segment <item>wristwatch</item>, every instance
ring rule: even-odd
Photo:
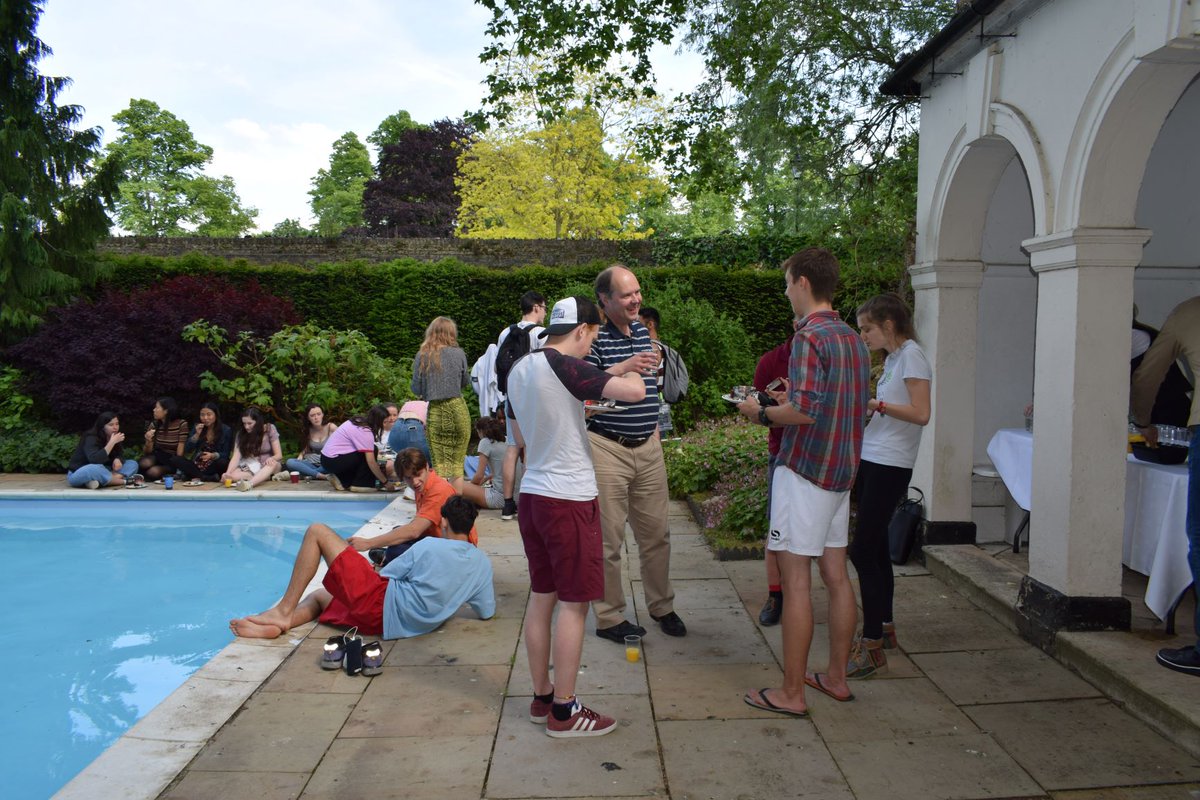
[[[759,423],[765,426],[771,426],[771,421],[767,414],[767,407],[761,405],[758,412],[758,419]]]

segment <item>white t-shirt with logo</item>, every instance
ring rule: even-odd
[[[909,469],[914,466],[923,427],[876,412],[865,429],[861,459],[872,463]],[[877,384],[876,398],[889,405],[911,405],[912,401],[905,379],[932,380],[932,369],[923,351],[915,340],[909,339],[885,359],[883,372]]]

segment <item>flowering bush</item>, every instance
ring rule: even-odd
[[[704,493],[708,495],[700,504],[702,527],[724,533],[740,541],[759,541],[764,533],[766,524],[766,468],[768,456],[765,430],[738,417],[700,423],[678,442],[667,444],[664,451],[669,487],[673,496],[680,497]]]

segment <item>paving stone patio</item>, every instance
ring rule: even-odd
[[[637,565],[625,572],[632,613],[649,628],[642,662],[628,663],[621,647],[587,634],[578,686],[585,700],[622,721],[617,731],[599,739],[554,740],[527,719],[530,688],[520,629],[529,595],[517,526],[488,511],[480,516],[481,546],[493,557],[499,602],[496,619],[479,622],[465,609],[431,635],[386,644],[383,674],[370,679],[319,670],[320,645],[333,630],[319,625],[291,634],[303,638],[283,662],[268,657],[292,643],[241,643],[197,675],[238,711],[206,742],[188,733],[187,717],[206,713],[177,697],[171,741],[154,746],[195,756],[173,780],[147,758],[137,779],[162,786],[161,799],[281,798],[682,798],[988,798],[1051,797],[1060,800],[1141,800],[1200,797],[1200,760],[1108,699],[1096,686],[1022,640],[963,595],[916,564],[897,569],[897,623],[902,651],[890,651],[888,672],[852,685],[857,700],[842,704],[810,692],[808,720],[769,715],[742,703],[742,692],[781,680],[781,629],[759,627],[756,614],[765,596],[762,562],[715,562],[682,504],[671,513],[678,610],[689,626],[689,637],[671,640],[645,614]],[[1196,679],[1153,668],[1145,672],[1159,690],[1195,699]],[[821,667],[826,657],[825,596],[818,587],[813,601],[818,622],[811,663]],[[101,790],[89,796],[123,796]]]

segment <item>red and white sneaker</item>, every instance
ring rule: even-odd
[[[533,723],[537,723],[541,724],[546,723],[551,713],[552,707],[552,702],[548,701],[541,701],[535,696],[531,702],[529,719]]]
[[[599,736],[607,734],[614,730],[617,724],[615,719],[598,713],[584,706],[576,700],[573,706],[573,713],[567,720],[559,721],[550,713],[546,723],[546,735],[557,738],[565,738]]]

